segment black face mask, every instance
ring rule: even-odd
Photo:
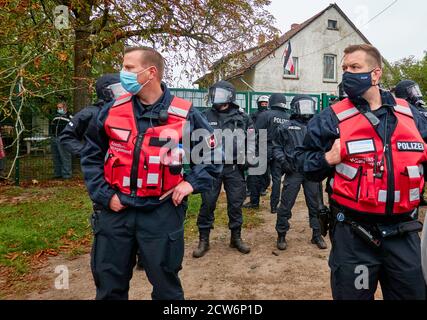
[[[228,112],[229,108],[230,109],[229,107],[223,110],[220,109],[226,105],[224,104],[213,104],[212,106],[216,111],[221,112]]]
[[[371,74],[375,69],[371,71],[366,73],[355,73],[345,72],[343,75],[343,86],[344,90],[347,94],[350,99],[354,99],[359,97],[363,95],[372,85],[372,76]]]

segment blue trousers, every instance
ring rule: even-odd
[[[94,239],[91,257],[91,266],[96,288],[96,300],[128,300],[129,283],[133,274],[133,269],[136,263],[136,254],[139,249],[139,255],[148,278],[153,287],[152,298],[156,300],[184,300],[184,295],[178,273],[181,269],[184,252],[184,225],[185,209],[183,205],[176,207],[169,200],[149,212],[135,208],[128,208],[118,213],[104,209],[93,215],[92,220]]]

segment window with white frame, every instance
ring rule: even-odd
[[[291,72],[285,69],[284,70],[284,77],[289,78],[298,78],[299,76],[299,61],[298,57],[293,57],[294,68],[294,72],[291,73]]]
[[[330,54],[326,54],[325,56],[324,54],[323,71],[323,80],[327,82],[336,82],[337,80],[337,59],[336,55]]]

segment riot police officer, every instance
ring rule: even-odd
[[[272,180],[272,188],[270,200],[271,213],[277,213],[277,207],[279,203],[280,197],[281,181],[283,176],[280,164],[273,156],[273,142],[275,135],[276,128],[280,125],[289,121],[290,116],[289,109],[287,105],[285,95],[280,93],[273,93],[269,99],[269,106],[270,110],[261,114],[257,120],[257,130],[266,129],[267,131],[267,154],[270,172]],[[251,199],[251,203],[259,203],[259,199]]]
[[[246,203],[243,207],[244,208],[254,209],[259,208],[259,203],[260,195],[262,196],[266,195],[266,191],[270,183],[270,175],[268,167],[264,174],[260,175],[247,175],[247,187],[250,194],[250,202]],[[264,95],[258,97],[257,102],[257,111],[250,116],[254,124],[256,131],[258,128],[257,120],[260,118],[260,115],[265,113],[268,109],[269,97]],[[259,140],[257,140],[257,150],[259,150]]]
[[[282,172],[286,174],[283,186],[280,205],[278,209],[277,217],[276,230],[278,234],[277,247],[280,250],[285,250],[287,246],[286,235],[290,227],[289,220],[292,216],[292,210],[299,192],[301,185],[303,186],[305,198],[309,213],[309,218],[310,226],[313,231],[311,242],[316,245],[321,249],[327,249],[326,244],[321,235],[320,227],[318,217],[319,206],[318,205],[320,187],[318,183],[310,181],[297,171],[297,168],[294,163],[294,154],[297,147],[303,144],[307,129],[306,129],[308,121],[314,116],[316,103],[310,96],[304,95],[296,95],[291,102],[291,113],[290,120],[277,128],[275,137],[273,141],[273,154],[274,158],[281,166]]]
[[[126,92],[122,87],[120,83],[120,75],[118,74],[106,74],[100,77],[96,82],[95,86],[98,99],[94,104],[83,109],[75,115],[61,133],[60,138],[60,142],[68,151],[74,155],[79,156],[85,145],[85,141],[84,136],[91,120],[96,118],[103,106],[108,103],[126,93]]]
[[[396,85],[395,90],[395,96],[398,98],[405,99],[409,103],[417,108],[420,113],[427,119],[427,109],[426,104],[423,99],[423,96],[420,89],[418,84],[411,80],[402,80]],[[427,202],[424,196],[425,190],[424,187],[421,194],[420,205],[422,206],[426,206]],[[425,174],[427,174],[427,166],[424,167]]]
[[[411,80],[401,80],[396,86],[395,90],[395,94],[397,98],[405,99],[409,103],[416,107],[420,112],[423,112],[423,115],[427,117],[426,103],[423,100],[423,96],[420,89],[418,84]]]
[[[230,248],[235,248],[241,253],[246,254],[250,252],[250,247],[244,243],[241,237],[241,230],[243,222],[242,211],[242,207],[246,194],[246,187],[244,175],[245,165],[247,162],[244,145],[245,147],[248,132],[255,133],[252,121],[250,117],[240,109],[236,102],[236,94],[234,86],[229,82],[221,80],[209,88],[209,102],[213,105],[205,114],[208,121],[215,131],[215,137],[216,143],[222,143],[223,155],[220,160],[224,165],[220,177],[215,180],[212,190],[202,193],[202,202],[198,217],[197,223],[199,230],[199,242],[198,246],[193,253],[193,257],[198,258],[202,257],[209,249],[209,241],[210,231],[213,227],[215,218],[214,213],[217,201],[223,184],[226,193],[227,201],[227,209],[229,221],[228,225],[231,232]],[[225,142],[231,138],[232,143]],[[256,151],[254,150],[248,150],[248,153]]]

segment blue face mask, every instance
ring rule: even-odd
[[[59,109],[57,110],[58,114],[64,115],[65,114],[66,114],[65,110],[61,109]]]
[[[343,75],[343,88],[345,92],[351,100],[352,99],[357,98],[363,95],[372,85],[372,76],[371,74],[374,69],[372,71],[365,73],[355,73],[345,72]]]
[[[146,81],[144,84],[140,84],[137,79],[139,73],[141,73],[149,69],[151,67],[149,67],[137,73],[135,73],[123,70],[120,71],[120,79],[122,87],[128,92],[134,95],[138,94],[146,84],[148,84],[151,80]]]

